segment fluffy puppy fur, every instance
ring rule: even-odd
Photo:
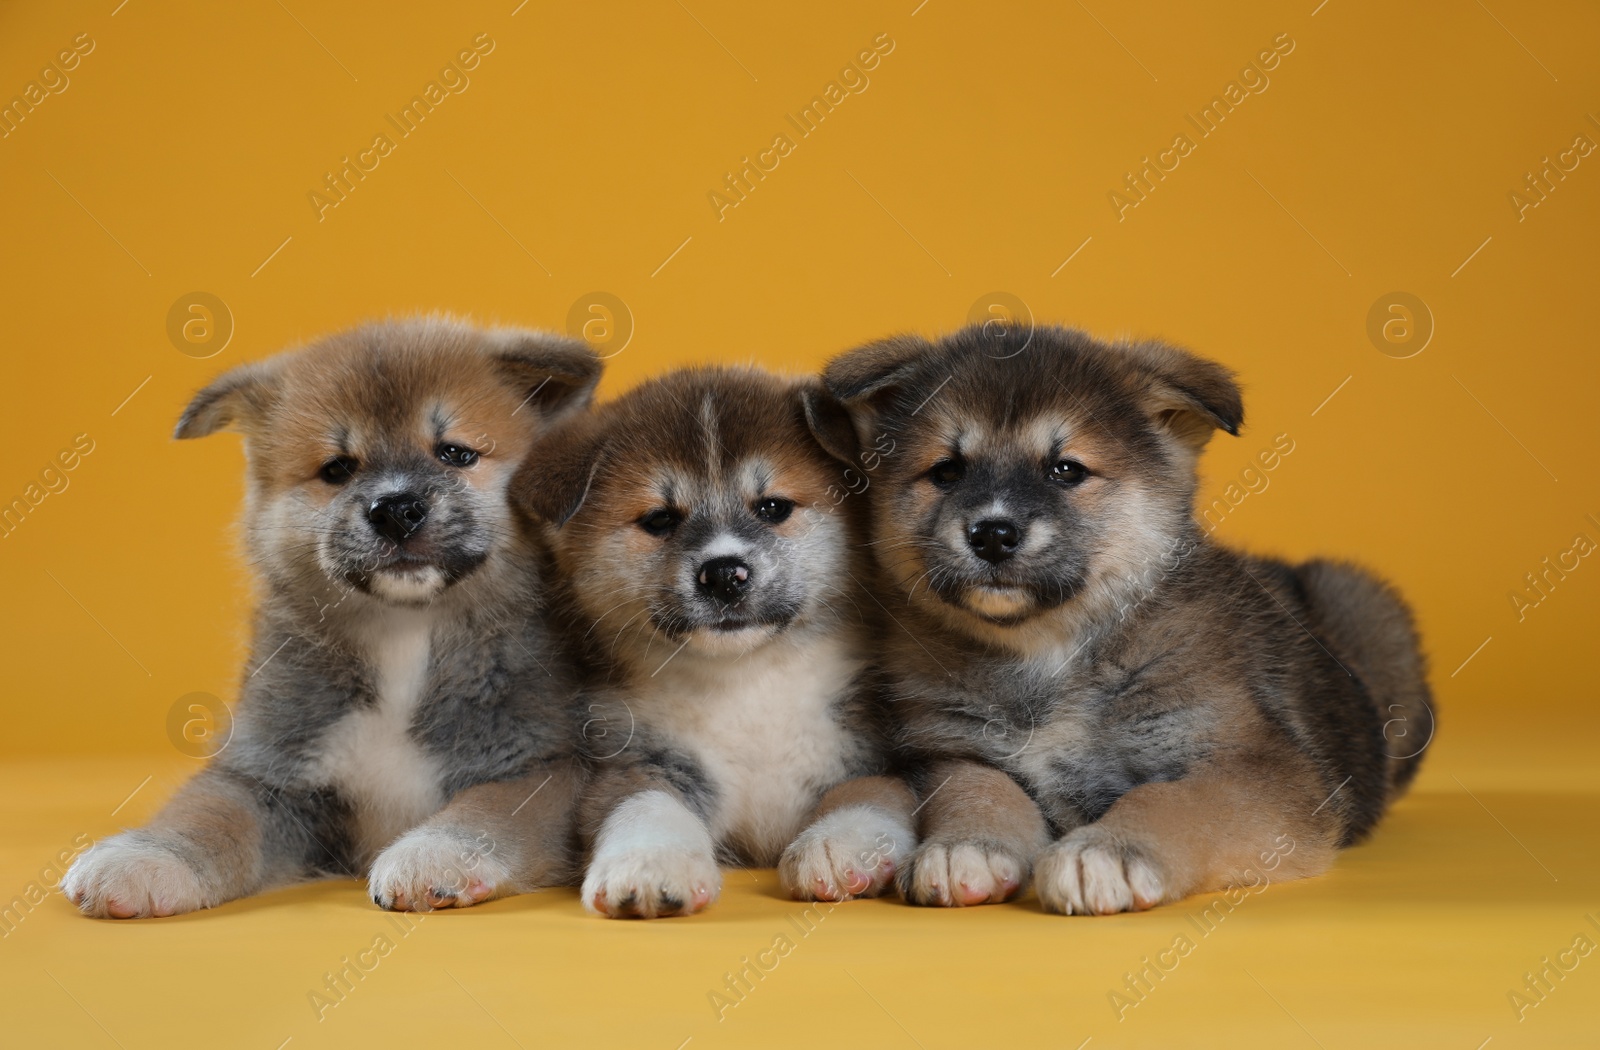
[[[243,528],[263,588],[231,735],[225,748],[147,826],[100,841],[73,865],[63,888],[87,915],[118,918],[178,914],[308,878],[370,874],[370,894],[380,906],[402,910],[464,905],[568,878],[570,816],[577,775],[565,714],[576,686],[573,671],[553,646],[542,613],[546,560],[534,523],[512,510],[505,491],[519,463],[545,425],[586,405],[601,367],[582,343],[521,330],[483,331],[440,319],[365,326],[227,373],[196,395],[177,425],[177,438],[201,438],[227,426],[242,431],[249,469]]]
[[[1215,429],[1237,433],[1243,414],[1239,389],[1225,368],[1159,343],[1108,345],[1066,328],[989,332],[972,327],[935,343],[911,335],[846,352],[826,367],[825,382],[854,420],[818,428],[822,443],[847,458],[873,435],[889,434],[899,451],[881,462],[869,489],[874,547],[897,600],[887,603],[909,631],[885,636],[901,743],[922,763],[922,846],[898,876],[903,895],[913,903],[951,905],[1005,899],[1024,882],[1034,857],[1038,898],[1054,912],[1102,914],[1150,906],[1244,881],[1319,874],[1338,848],[1361,839],[1411,779],[1434,726],[1423,656],[1407,609],[1395,591],[1358,568],[1322,561],[1293,565],[1234,552],[1212,543],[1193,518],[1197,457]]]
[[[686,370],[655,379],[550,435],[529,461],[522,498],[552,526],[572,644],[585,650],[598,675],[580,713],[593,775],[578,821],[589,859],[581,896],[587,908],[614,917],[649,917],[699,911],[720,889],[718,861],[780,867],[784,885],[795,897],[836,899],[878,893],[891,884],[896,859],[911,852],[913,796],[901,780],[888,776],[860,588],[863,575],[846,472],[809,433],[800,383],[751,369]]]

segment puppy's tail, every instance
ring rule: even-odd
[[[1315,630],[1366,687],[1382,724],[1389,799],[1397,798],[1413,780],[1435,732],[1435,713],[1427,677],[1427,666],[1410,609],[1395,589],[1362,568],[1339,562],[1315,559],[1296,568],[1318,623]]]

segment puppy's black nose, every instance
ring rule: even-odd
[[[382,496],[371,504],[367,516],[370,524],[379,535],[395,543],[404,542],[420,528],[428,514],[428,506],[423,498],[409,491]]]
[[[969,545],[977,556],[993,564],[999,564],[1012,557],[1021,542],[1022,534],[1021,527],[1013,521],[992,519],[980,521],[968,527],[967,534]]]
[[[748,565],[736,557],[719,557],[707,561],[700,568],[696,578],[698,588],[703,595],[715,598],[727,604],[732,604],[742,599],[750,584],[751,574]]]

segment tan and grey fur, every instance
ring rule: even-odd
[[[820,387],[750,369],[689,369],[655,379],[553,433],[530,457],[526,500],[550,524],[566,593],[561,613],[596,674],[579,712],[593,777],[581,808],[580,828],[588,858],[581,896],[587,908],[614,917],[692,913],[712,902],[720,888],[719,862],[779,866],[787,889],[797,897],[839,899],[876,893],[891,885],[894,863],[911,851],[911,792],[888,772],[877,685],[869,659],[871,632],[861,603],[862,559],[854,518],[861,500],[849,494],[842,466],[818,445],[808,429],[802,391],[823,399]]]
[[[536,524],[509,504],[506,488],[533,441],[549,423],[585,407],[601,367],[582,342],[514,329],[485,331],[443,319],[371,324],[226,373],[196,396],[177,425],[177,438],[198,438],[228,427],[243,433],[248,465],[243,532],[262,590],[228,744],[149,824],[99,842],[73,865],[63,889],[90,916],[134,917],[180,913],[318,876],[367,877],[374,902],[396,910],[459,906],[568,879],[571,866],[571,813],[581,774],[567,717],[577,673],[553,643],[544,615],[548,561]]]
[[[935,342],[908,335],[844,353],[826,368],[825,385],[848,409],[854,425],[824,424],[818,437],[844,458],[874,435],[889,434],[900,452],[882,463],[869,488],[872,541],[892,598],[884,599],[907,631],[885,636],[898,740],[920,766],[922,846],[898,875],[903,896],[919,905],[979,903],[1012,897],[1033,871],[1039,899],[1054,912],[1101,914],[1151,906],[1244,880],[1270,858],[1276,879],[1326,870],[1338,848],[1362,839],[1411,779],[1434,727],[1425,665],[1409,612],[1394,590],[1358,568],[1325,560],[1295,565],[1234,552],[1213,542],[1193,519],[1197,457],[1216,428],[1236,433],[1244,418],[1240,391],[1226,368],[1151,341],[1109,345],[1067,328],[996,329],[967,329]]]

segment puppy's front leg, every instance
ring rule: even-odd
[[[721,883],[712,836],[703,819],[687,805],[683,797],[663,780],[640,781],[630,776],[599,787],[595,795],[615,798],[596,834],[581,896],[586,908],[609,917],[652,917],[695,913],[710,904],[720,892]]]
[[[447,907],[466,907],[490,899],[569,882],[573,866],[573,817],[582,777],[575,763],[563,761],[539,765],[532,773],[514,780],[477,785],[457,793],[445,808],[389,845],[375,860],[369,879],[369,895],[378,906],[395,910],[430,910]]]
[[[147,825],[103,839],[75,861],[63,881],[61,890],[87,915],[100,918],[136,918],[173,915],[214,906],[302,876],[311,843],[285,807],[266,808],[248,780],[212,766],[191,780]]]
[[[880,895],[892,884],[896,868],[917,847],[914,827],[915,795],[901,779],[887,776],[868,776],[839,784],[824,795],[801,834],[785,850],[779,865],[780,883],[797,900],[843,900]]]
[[[1039,855],[1035,866],[1037,894],[1046,909],[1066,914],[1105,914],[1145,909],[1199,892],[1240,886],[1263,887],[1270,882],[1319,874],[1330,866],[1337,847],[1338,827],[1332,804],[1316,809],[1326,790],[1312,771],[1262,759],[1211,767],[1176,781],[1139,785],[1122,796],[1097,822],[1072,830]]]
[[[1032,799],[1003,771],[969,761],[957,760],[936,764],[927,776],[928,792],[921,805],[922,845],[900,871],[897,881],[904,899],[918,905],[961,906],[1003,902],[1015,896],[1027,883],[1033,856],[1050,841],[1045,819]]]

